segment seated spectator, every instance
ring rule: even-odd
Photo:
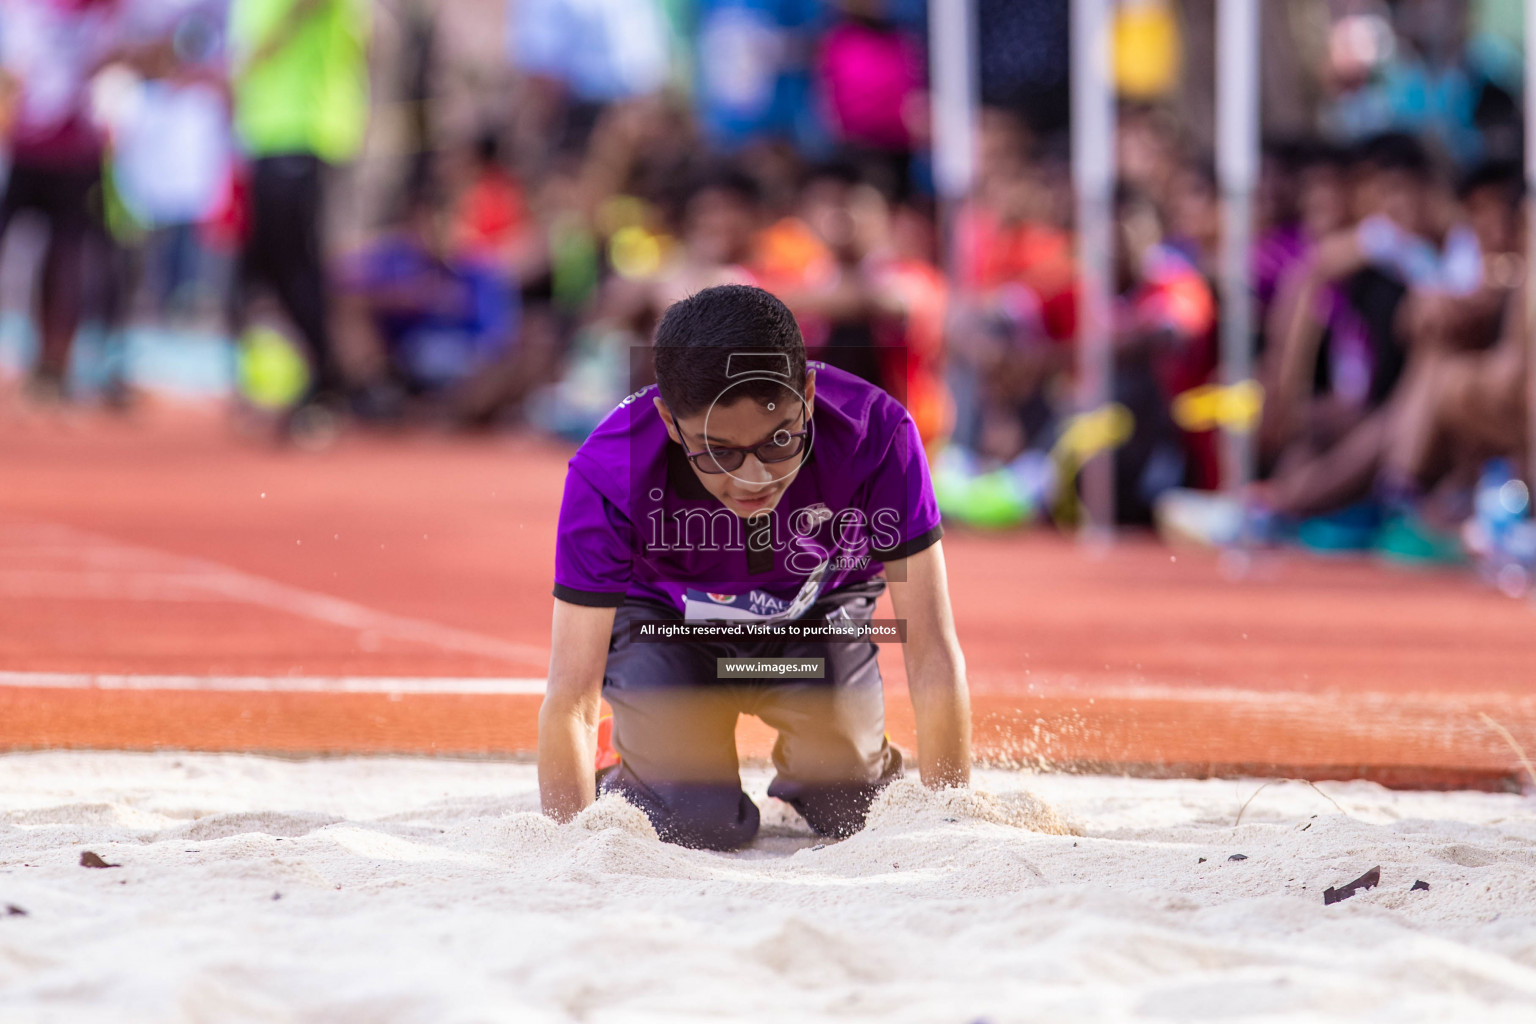
[[[508,268],[520,279],[531,264],[536,234],[521,183],[502,162],[500,141],[495,131],[487,130],[476,139],[470,158],[466,182],[454,209],[453,224],[454,249],[490,264]]]
[[[1398,317],[1404,337],[1404,370],[1386,400],[1314,455],[1285,462],[1269,479],[1251,487],[1244,506],[1216,514],[1186,496],[1159,512],[1165,524],[1178,534],[1226,543],[1246,529],[1252,538],[1271,539],[1293,535],[1307,546],[1324,549],[1373,548],[1387,557],[1415,561],[1460,561],[1464,557],[1458,533],[1473,509],[1473,488],[1486,461],[1495,457],[1521,458],[1527,435],[1526,353],[1529,329],[1520,292],[1524,279],[1521,178],[1518,167],[1496,164],[1473,172],[1461,185],[1462,214],[1458,225],[1476,238],[1478,277],[1474,288],[1448,289],[1441,278],[1409,291]]]
[[[353,331],[369,334],[381,355],[384,374],[411,394],[438,397],[469,380],[475,373],[504,356],[515,342],[518,309],[516,294],[503,271],[471,255],[453,253],[448,243],[448,226],[442,204],[420,191],[408,198],[401,222],[354,257],[342,281]]]
[[[1013,118],[991,110],[982,116],[982,157],[975,194],[956,214],[953,244],[958,265],[958,292],[953,305],[949,381],[956,405],[955,441],[987,463],[1007,463],[1029,448],[1048,445],[1055,416],[1054,388],[1071,366],[1070,340],[1075,329],[1074,269],[1071,240],[1055,198],[1053,169],[1047,162],[1028,160],[1026,135]]]
[[[722,167],[698,176],[684,205],[681,220],[681,245],[654,281],[651,304],[655,316],[677,300],[717,284],[754,283],[752,264],[755,240],[762,223],[762,192],[754,179],[734,167]]]
[[[1211,346],[1216,308],[1211,290],[1194,266],[1166,242],[1161,216],[1149,193],[1124,183],[1116,192],[1117,240],[1114,269],[1112,398],[1131,412],[1135,427],[1126,444],[1116,451],[1116,521],[1128,524],[1150,524],[1153,502],[1164,492],[1188,484],[1193,464],[1187,438],[1171,418],[1171,402],[1179,392],[1208,377],[1215,356]],[[1016,420],[1034,427],[1029,444],[989,466],[962,450],[947,450],[935,464],[935,487],[941,510],[960,521],[987,526],[1009,525],[1036,516],[1074,483],[1062,473],[1073,469],[1052,457],[1051,451],[1065,432],[1065,413],[1072,403],[1037,386]],[[1022,350],[1004,343],[993,346],[1000,355],[982,378],[989,394],[999,397],[1018,385]],[[1052,369],[1057,377],[1066,374],[1071,349],[1059,345],[1060,357]]]
[[[949,303],[949,284],[936,264],[930,214],[910,203],[903,203],[891,211],[884,234],[886,241],[871,254],[871,274],[876,287],[888,298],[887,307],[896,309],[896,315],[883,318],[879,326],[887,348],[895,352],[899,365],[887,365],[887,373],[902,389],[897,394],[910,412],[925,444],[932,450],[947,439],[953,423],[954,407],[944,378],[947,355],[946,331]]]
[[[1170,182],[1167,218],[1170,247],[1177,251],[1201,276],[1213,297],[1219,295],[1223,211],[1213,166],[1203,161],[1188,161],[1175,172]],[[1212,315],[1206,336],[1192,340],[1178,368],[1173,368],[1165,386],[1173,396],[1213,381],[1219,351],[1218,318]],[[1188,464],[1187,481],[1193,486],[1208,490],[1217,487],[1220,479],[1219,434],[1214,430],[1183,433]]]
[[[1192,160],[1178,169],[1171,179],[1167,212],[1170,244],[1212,284],[1218,279],[1222,237],[1222,212],[1219,191],[1213,167],[1207,163]]]
[[[647,341],[661,312],[674,301],[715,284],[756,283],[749,265],[762,215],[756,182],[731,166],[706,169],[685,186],[675,245],[669,237],[657,265],[647,273],[608,277],[576,332],[560,378],[530,397],[535,420],[556,434],[575,439],[583,439],[623,396],[652,381]]]
[[[1268,349],[1270,340],[1284,334],[1289,307],[1281,301],[1282,285],[1297,278],[1293,272],[1309,259],[1318,241],[1340,231],[1349,223],[1348,162],[1343,152],[1331,147],[1300,144],[1276,147],[1267,155],[1258,198],[1261,229],[1254,246],[1251,262],[1259,330],[1258,346],[1261,357]]]
[[[885,197],[862,180],[859,170],[851,164],[838,162],[816,166],[807,175],[802,187],[798,217],[819,246],[815,259],[806,265],[799,279],[780,283],[776,291],[798,318],[810,358],[844,369],[902,398],[902,387],[879,348],[878,325],[881,318],[899,316],[900,310],[890,293],[875,279],[875,262],[888,212]]]
[[[797,315],[811,358],[824,360],[879,384],[910,409],[925,441],[931,442],[949,433],[952,406],[942,380],[947,284],[934,262],[931,215],[908,202],[894,206],[852,163],[834,162],[813,168],[805,174],[797,208],[759,234],[753,266],[760,282],[780,296]]]
[[[1280,287],[1273,316],[1282,318],[1271,336],[1264,369],[1267,399],[1259,436],[1261,462],[1283,469],[1289,461],[1307,458],[1335,442],[1388,397],[1402,372],[1406,349],[1397,327],[1398,310],[1411,287],[1460,294],[1475,288],[1478,277],[1477,242],[1465,225],[1454,223],[1451,198],[1433,175],[1421,145],[1407,136],[1386,136],[1367,144],[1355,171],[1355,223],[1318,242],[1305,264],[1296,267]]]
[[[1509,452],[1521,439],[1523,351],[1514,295],[1524,269],[1520,226],[1522,186],[1518,167],[1492,164],[1471,173],[1461,187],[1465,229],[1477,240],[1479,276],[1475,288],[1464,291],[1424,288],[1411,293],[1402,317],[1410,344],[1402,380],[1382,409],[1364,420],[1321,457],[1292,464],[1255,492],[1272,511],[1293,518],[1329,512],[1372,495],[1385,504],[1389,515],[1416,510],[1427,488],[1446,482],[1453,493],[1451,507],[1429,510],[1430,525],[1444,530],[1469,509],[1465,499],[1483,456]]]
[[[1194,265],[1166,242],[1162,219],[1149,194],[1123,184],[1116,193],[1115,303],[1113,311],[1114,399],[1132,411],[1136,431],[1116,456],[1116,519],[1123,523],[1150,525],[1152,505],[1162,491],[1188,484],[1191,470],[1190,449],[1170,414],[1171,401],[1179,393],[1208,380],[1215,363],[1214,339],[1215,305],[1211,290]]]
[[[685,185],[676,218],[676,238],[659,238],[656,263],[638,271],[619,273],[605,282],[591,319],[632,335],[636,344],[644,345],[659,316],[669,305],[693,293],[718,284],[758,283],[751,263],[762,218],[760,191],[755,180],[728,163],[695,171]]]

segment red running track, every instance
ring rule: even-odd
[[[238,436],[213,413],[155,410],[129,420],[0,418],[0,748],[80,747],[252,750],[294,753],[426,752],[521,757],[533,750],[539,681],[547,665],[553,531],[567,449],[533,438],[351,437],[322,455],[283,451]],[[1145,773],[1367,777],[1390,785],[1506,787],[1518,785],[1518,757],[1482,714],[1536,750],[1536,622],[1530,606],[1490,592],[1466,574],[1385,569],[1363,560],[1320,561],[1292,555],[1266,555],[1239,575],[1210,554],[1173,552],[1141,538],[1099,557],[1051,534],[952,535],[945,540],[955,611],[972,683],[978,751],[990,760]],[[893,738],[909,744],[913,735],[898,647],[883,652]],[[756,720],[745,720],[740,738],[749,754],[762,755],[771,737]]]

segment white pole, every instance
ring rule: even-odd
[[[1228,386],[1250,379],[1253,371],[1253,302],[1249,259],[1253,219],[1253,197],[1258,175],[1260,140],[1259,64],[1260,60],[1259,0],[1221,0],[1218,8],[1216,118],[1217,173],[1222,196],[1223,228],[1221,283],[1221,381]],[[1242,424],[1228,423],[1223,428],[1222,479],[1224,489],[1234,497],[1253,477],[1252,433]]]
[[[976,169],[976,142],[979,81],[975,49],[974,0],[929,0],[929,24],[932,164],[936,194],[936,228],[949,294],[958,297],[962,282],[961,255],[955,230],[956,213],[972,192]],[[953,300],[949,307],[952,312],[960,307]]]
[[[1115,98],[1111,80],[1110,0],[1073,0],[1071,31],[1072,178],[1075,187],[1080,298],[1078,313],[1078,364],[1080,413],[1102,408],[1112,397],[1113,353],[1111,331],[1111,287],[1113,244],[1112,201],[1115,176]],[[1115,504],[1113,454],[1107,451],[1091,459],[1080,473],[1086,515],[1082,535],[1086,540],[1102,543],[1112,536]]]
[[[937,194],[942,201],[959,202],[969,195],[975,173],[975,139],[978,86],[976,63],[974,58],[975,30],[972,7],[974,0],[931,0],[929,7],[929,24],[932,95],[932,123],[933,169]]]

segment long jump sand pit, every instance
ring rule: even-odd
[[[766,772],[748,770],[748,789],[765,809],[765,833],[747,850],[727,856],[660,844],[641,814],[619,801],[603,801],[567,827],[537,814],[534,770],[527,764],[399,758],[285,760],[246,755],[47,751],[0,756],[0,1021],[306,1022],[348,1024],[675,1020],[988,1022],[1149,1020],[1530,1021],[1536,1013],[1536,804],[1529,795],[1390,791],[1369,783],[1269,784],[1261,780],[1158,780],[981,771],[973,795],[932,795],[908,779],[888,790],[863,833],[839,843],[816,839],[787,807],[765,798]],[[1380,867],[1378,884],[1327,906],[1323,894]],[[82,867],[87,851],[114,867]]]

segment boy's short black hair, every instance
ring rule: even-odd
[[[806,382],[806,354],[802,335],[792,313],[779,299],[763,289],[746,285],[725,285],[707,288],[668,307],[655,331],[655,374],[660,395],[674,416],[687,417],[706,410],[718,400],[728,405],[743,396],[764,403],[780,399],[788,390],[803,395]]]

